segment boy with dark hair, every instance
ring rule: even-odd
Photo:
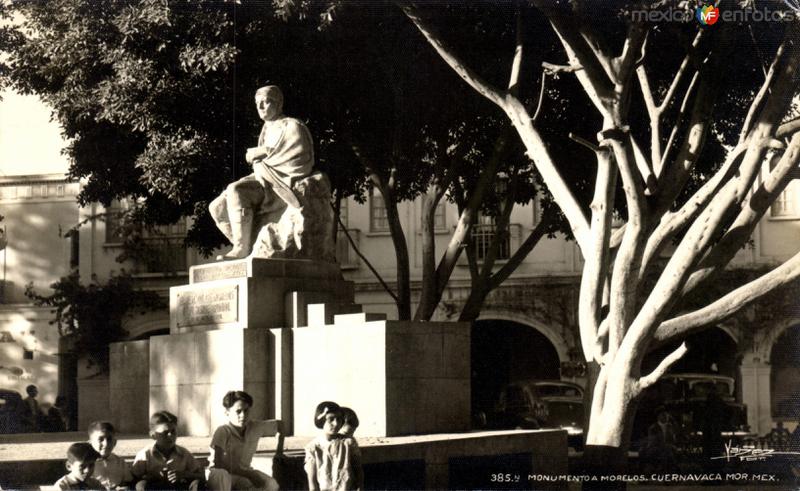
[[[95,421],[90,424],[88,430],[89,441],[93,448],[98,452],[99,456],[95,465],[94,478],[100,482],[105,490],[113,490],[130,483],[133,479],[128,463],[112,452],[116,444],[115,429],[113,424],[107,421]]]
[[[148,489],[169,490],[183,489],[194,490],[198,489],[204,477],[203,469],[188,450],[176,444],[177,436],[177,417],[167,411],[159,411],[152,415],[149,422],[150,432],[150,437],[154,440],[153,444],[139,451],[134,460],[131,471],[135,481],[137,491],[143,491]]]
[[[95,490],[103,488],[102,484],[92,477],[96,461],[99,455],[88,442],[73,443],[68,449],[67,454],[66,469],[68,470],[68,474],[59,479],[53,486],[59,489],[66,490],[91,489]]]
[[[229,391],[224,397],[222,403],[228,423],[215,429],[210,446],[213,454],[212,467],[217,472],[226,472],[230,474],[230,487],[226,489],[253,489],[278,490],[278,481],[266,474],[251,467],[251,462],[261,437],[274,435],[277,439],[275,458],[282,456],[283,440],[282,428],[277,420],[251,420],[249,413],[254,401],[249,394],[243,391]]]

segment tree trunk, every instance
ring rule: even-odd
[[[396,201],[390,193],[384,194],[384,199],[389,227],[395,249],[397,272],[397,298],[398,320],[411,320],[410,282],[410,269],[408,249],[406,240],[400,219]]]
[[[422,285],[419,303],[413,320],[430,320],[439,302],[440,297],[437,293],[438,287],[435,253],[434,216],[439,200],[436,193],[430,194],[422,194],[421,246],[422,250]]]
[[[473,284],[472,288],[459,317],[459,322],[472,322],[476,320],[480,313],[486,298],[492,289]]]
[[[617,359],[602,368],[597,375],[592,396],[593,400],[582,464],[584,474],[597,477],[597,481],[587,482],[584,489],[623,489],[626,483],[614,479],[614,476],[621,476],[627,472],[627,456],[636,408],[634,379],[629,376],[628,365],[625,360]]]

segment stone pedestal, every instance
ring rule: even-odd
[[[247,258],[239,260],[196,266],[190,269],[190,285],[170,288],[170,332],[174,334],[214,329],[271,328],[290,326],[295,323],[291,306],[292,292],[316,293],[315,302],[352,303],[354,296],[352,282],[343,280],[337,264],[319,261]]]
[[[187,435],[209,435],[217,425],[225,423],[221,402],[224,394],[230,390],[244,390],[251,394],[256,402],[250,413],[255,419],[271,419],[274,415],[274,370],[271,365],[274,342],[269,329],[230,329],[157,336],[150,338],[149,413],[165,409],[175,413],[179,419],[179,433]]]
[[[295,412],[294,435],[313,436],[319,432],[313,424],[313,416],[317,403],[330,399],[355,410],[360,420],[358,436],[375,437],[465,431],[470,428],[470,327],[465,323],[366,321],[364,314],[336,316],[335,325],[294,329],[294,406]]]
[[[109,359],[110,368],[109,383],[109,399],[111,415],[111,420],[119,433],[140,433],[148,427],[148,408],[150,361],[149,340],[140,340],[120,343],[114,343],[110,345]]]
[[[254,397],[253,418],[283,420],[288,434],[310,436],[319,433],[313,422],[313,410],[322,400],[333,400],[357,411],[361,424],[358,430],[360,436],[388,436],[465,431],[470,429],[470,327],[465,323],[411,322],[386,321],[384,315],[361,313],[361,307],[353,303],[353,283],[343,280],[338,264],[312,261],[251,258],[190,268],[190,284],[170,289],[170,334],[136,342],[120,343],[112,349],[112,419],[135,421],[141,428],[124,427],[129,432],[146,432],[147,413],[165,409],[178,415],[181,435],[206,436],[225,420],[221,400],[228,390],[245,390]]]

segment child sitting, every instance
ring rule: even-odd
[[[339,433],[346,436],[353,437],[354,433],[359,425],[359,421],[357,416],[354,410],[348,407],[341,407],[343,423]]]
[[[133,478],[129,466],[126,461],[113,453],[116,442],[114,425],[107,421],[96,421],[89,424],[88,434],[90,443],[99,456],[95,464],[94,478],[101,483],[104,489],[113,490],[124,486],[131,482]]]
[[[69,473],[58,480],[53,486],[59,489],[66,490],[89,489],[103,489],[102,484],[92,477],[94,471],[95,463],[99,455],[89,443],[82,442],[73,444],[68,448],[67,455],[66,467]]]
[[[251,463],[261,437],[275,435],[278,440],[275,457],[281,457],[284,439],[278,420],[250,420],[249,413],[254,401],[248,393],[241,391],[230,391],[224,397],[222,403],[228,423],[217,428],[214,433],[210,444],[213,457],[211,464],[213,469],[224,470],[230,473],[230,489],[248,489],[253,488],[275,490],[279,488],[277,481],[268,475],[252,468]]]
[[[319,404],[316,409],[313,424],[322,430],[322,434],[310,442],[305,448],[305,469],[307,476],[310,491],[329,490],[354,490],[363,488],[363,475],[360,451],[356,441],[350,436],[338,433],[343,424],[342,409],[334,402],[326,401]]]
[[[150,437],[154,440],[153,444],[139,451],[135,457],[131,471],[136,483],[136,491],[142,491],[148,489],[169,490],[180,489],[197,490],[203,480],[203,469],[188,450],[176,444],[177,436],[177,417],[166,411],[159,411],[152,415],[149,422],[150,432]]]

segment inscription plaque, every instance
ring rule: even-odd
[[[184,327],[235,322],[239,320],[238,311],[238,284],[219,287],[207,288],[197,291],[185,291],[177,294],[177,306],[176,310],[178,327]]]
[[[233,263],[222,263],[200,268],[192,269],[192,277],[191,281],[195,283],[223,279],[238,278],[247,276],[247,262],[242,261]]]

